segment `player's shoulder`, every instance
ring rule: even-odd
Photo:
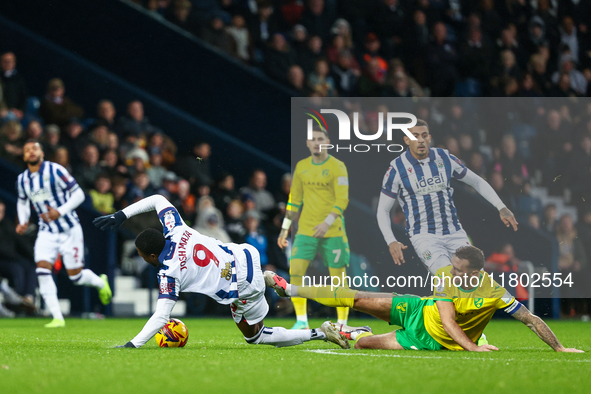
[[[45,162],[49,169],[54,170],[60,171],[62,173],[69,173],[67,169],[61,165],[57,163],[49,161],[45,161]]]
[[[329,155],[328,160],[327,158],[327,163],[331,164],[332,165],[345,166],[345,163],[342,161],[338,159],[332,155]]]
[[[444,276],[450,276],[451,274],[452,265],[448,265],[443,267],[442,267],[437,270],[435,276],[441,277]]]

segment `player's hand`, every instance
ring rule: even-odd
[[[499,211],[500,217],[503,222],[507,227],[511,227],[512,226],[514,231],[517,231],[518,227],[518,223],[515,218],[513,213],[507,208],[505,208],[507,207],[503,208]]]
[[[124,345],[115,346],[115,348],[136,348],[134,344],[130,341]]]
[[[399,242],[394,242],[390,244],[389,245],[389,251],[392,257],[394,262],[396,265],[400,265],[405,262],[404,256],[403,254],[403,250],[408,248],[409,247]]]
[[[23,235],[26,231],[28,227],[28,222],[24,224],[17,224],[16,229],[16,233],[20,235]]]
[[[288,231],[284,229],[282,229],[279,236],[278,237],[277,242],[278,246],[282,249],[288,246],[287,235],[288,237]]]
[[[495,346],[487,344],[485,345],[479,346],[474,350],[473,351],[479,352],[498,351],[499,349]]]
[[[578,353],[585,353],[583,352],[585,351],[574,348],[563,348],[556,351],[561,352]]]
[[[313,230],[315,230],[313,237],[318,238],[322,238],[327,232],[330,226],[325,222],[322,222],[313,228]]]
[[[54,208],[46,204],[46,209],[47,207],[48,212],[43,213],[40,215],[43,221],[48,222],[48,223],[57,219],[62,215]]]
[[[109,230],[115,230],[119,228],[123,224],[127,218],[125,214],[121,211],[119,211],[114,214],[102,216],[98,217],[93,220],[93,224],[98,228],[104,231],[108,229]]]

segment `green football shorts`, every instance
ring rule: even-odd
[[[425,327],[423,316],[423,307],[434,303],[433,299],[410,295],[399,295],[395,294],[392,299],[392,304],[390,316],[390,325],[395,325],[403,327],[396,331],[396,338],[399,344],[406,350],[440,350],[444,347],[429,335]]]
[[[346,236],[323,238],[317,238],[300,234],[296,234],[292,249],[292,259],[313,260],[317,253],[320,253],[325,266],[332,268],[341,268],[349,266],[350,256],[350,251],[348,241]]]

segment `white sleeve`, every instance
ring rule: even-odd
[[[164,209],[170,207],[174,208],[172,204],[162,195],[154,195],[143,199],[135,203],[130,205],[122,210],[128,219],[129,218],[136,215],[154,210],[158,213]]]
[[[381,231],[385,241],[387,245],[397,241],[393,233],[391,225],[391,221],[390,212],[395,203],[396,199],[386,195],[385,193],[381,192],[380,194],[377,211],[377,219],[378,225]]]
[[[63,216],[70,212],[74,210],[83,203],[86,197],[85,194],[81,188],[77,187],[71,194],[68,200],[64,204],[57,208],[57,212],[58,211],[62,217]]]
[[[482,178],[476,174],[472,171],[468,169],[466,173],[462,178],[458,180],[473,187],[478,193],[499,210],[506,207],[500,198],[491,186]]]
[[[17,210],[18,222],[22,225],[27,224],[30,218],[30,206],[29,201],[28,199],[24,199],[18,198],[17,205]]]
[[[136,348],[141,347],[157,333],[168,321],[172,310],[176,303],[174,300],[162,298],[163,299],[158,299],[157,303],[156,310],[139,334],[134,338],[131,341]]]

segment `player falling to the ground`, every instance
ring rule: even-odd
[[[163,233],[154,229],[148,229],[141,232],[136,239],[135,244],[139,254],[145,261],[159,270],[160,293],[154,313],[137,336],[127,343],[125,347],[141,347],[167,323],[180,292],[192,292],[207,295],[219,303],[230,306],[233,318],[248,344],[266,344],[280,347],[296,345],[312,340],[323,340],[332,342],[344,348],[349,348],[348,342],[328,321],[318,329],[295,331],[291,331],[281,327],[266,327],[262,321],[270,309],[265,298],[265,284],[258,251],[250,245],[246,244],[223,243],[216,239],[201,234],[184,223],[175,207],[170,204],[163,196],[157,195],[143,199],[112,215],[102,216],[94,220],[95,225],[103,230],[110,229],[117,229],[126,219],[141,213],[155,210],[163,226]]]
[[[330,144],[326,130],[313,130],[313,139],[305,141],[312,156],[298,162],[294,172],[286,216],[277,242],[280,248],[287,246],[287,238],[292,216],[302,208],[298,223],[298,230],[294,240],[290,262],[290,279],[293,284],[300,285],[310,263],[319,252],[332,277],[346,275],[346,268],[349,264],[350,253],[343,214],[348,204],[349,187],[347,170],[344,163],[333,157],[325,150],[320,149],[321,144]],[[292,297],[297,319],[292,329],[308,328],[307,309],[307,299]],[[347,324],[348,308],[337,308],[338,323]]]
[[[264,273],[266,286],[273,287],[280,296],[298,296],[312,299],[331,307],[346,306],[373,316],[402,328],[387,334],[373,335],[370,331],[363,329],[348,330],[345,334],[356,341],[355,348],[362,349],[425,350],[455,350],[484,351],[499,350],[495,347],[487,344],[478,347],[476,343],[496,310],[503,310],[525,324],[553,349],[560,352],[583,352],[576,349],[564,347],[543,320],[533,314],[506,290],[497,283],[483,270],[484,256],[481,250],[473,246],[460,247],[452,259],[452,264],[438,269],[437,276],[442,280],[434,291],[434,296],[426,297],[357,291],[346,288],[316,287],[305,287],[289,284],[282,278],[270,271]],[[455,277],[460,277],[462,285],[458,287],[454,286]]]
[[[22,235],[27,229],[30,216],[30,200],[39,218],[39,230],[34,250],[40,293],[54,319],[44,327],[64,327],[65,323],[57,297],[57,289],[52,276],[53,265],[59,252],[69,277],[75,285],[93,286],[98,289],[101,302],[106,305],[111,301],[112,293],[106,275],[97,276],[93,271],[84,268],[84,241],[82,228],[75,210],[85,199],[84,193],[75,180],[64,167],[56,163],[45,161],[43,151],[38,141],[28,141],[23,148],[24,160],[28,167],[17,179],[18,200],[17,209],[19,222],[15,231]]]
[[[516,231],[518,224],[513,214],[505,205],[493,189],[486,181],[464,166],[460,160],[444,149],[430,148],[431,136],[427,123],[419,119],[415,127],[408,130],[416,137],[414,141],[405,136],[404,140],[409,148],[397,158],[391,161],[390,166],[384,177],[377,212],[377,221],[394,261],[398,265],[404,263],[403,250],[408,247],[397,241],[391,229],[390,212],[397,198],[406,218],[406,230],[417,255],[432,274],[436,273],[439,268],[449,265],[452,257],[457,249],[462,246],[471,245],[466,232],[462,229],[452,197],[453,189],[450,185],[452,177],[471,186],[489,202],[499,210],[501,220]]]

